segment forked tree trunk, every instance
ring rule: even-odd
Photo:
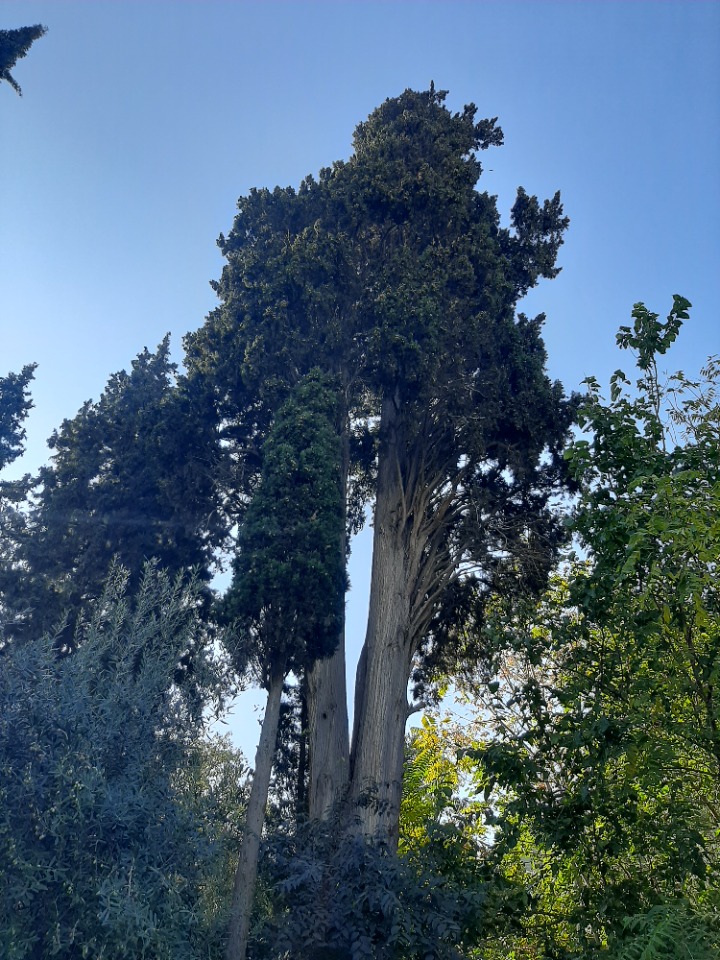
[[[404,755],[405,728],[408,715],[407,689],[412,652],[408,631],[412,582],[408,535],[413,522],[405,515],[397,433],[398,412],[393,399],[383,402],[381,417],[381,442],[375,511],[370,604],[367,633],[357,677],[350,794],[361,831],[365,836],[382,839],[393,850],[397,847]]]
[[[255,766],[250,795],[246,811],[246,820],[234,883],[226,956],[227,960],[245,960],[251,915],[256,884],[259,850],[264,822],[278,729],[284,673],[278,671],[271,682],[256,755]]]

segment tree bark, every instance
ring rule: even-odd
[[[275,674],[271,681],[255,762],[255,769],[246,812],[246,821],[234,883],[226,956],[227,960],[245,960],[256,881],[260,843],[265,816],[270,781],[277,738],[284,675],[282,671]]]
[[[349,771],[349,730],[347,704],[344,642],[342,640],[332,657],[317,661],[308,672],[308,703],[310,762],[308,810],[310,819],[327,819],[335,804],[344,796],[347,787]]]
[[[352,778],[350,793],[360,830],[364,835],[384,841],[393,850],[397,848],[399,815],[402,787],[405,727],[408,714],[407,688],[412,654],[412,639],[408,635],[412,578],[411,538],[412,520],[406,513],[400,464],[402,460],[399,427],[399,410],[395,399],[388,398],[383,403],[381,415],[381,442],[375,511],[370,606],[366,638],[356,688],[362,699],[356,705],[352,754]]]

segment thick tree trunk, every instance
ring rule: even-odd
[[[273,677],[271,682],[256,755],[255,768],[246,814],[246,820],[238,864],[235,876],[226,956],[227,960],[245,960],[251,915],[255,890],[260,843],[265,816],[270,781],[277,738],[284,674],[280,672]]]
[[[311,819],[326,819],[336,802],[345,795],[349,773],[349,730],[347,704],[344,642],[341,642],[333,657],[317,661],[308,672],[308,703],[310,762],[309,789],[309,815]]]
[[[375,513],[370,605],[367,633],[356,686],[360,701],[356,702],[352,757],[351,796],[362,834],[381,839],[393,850],[397,845],[404,756],[404,736],[408,712],[407,689],[413,645],[408,634],[412,588],[412,559],[410,555],[412,520],[406,513],[400,465],[402,459],[397,430],[399,416],[395,400],[387,399],[383,404],[381,416],[381,441]]]

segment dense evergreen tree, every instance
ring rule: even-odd
[[[238,539],[233,582],[224,602],[225,615],[235,624],[230,649],[237,667],[241,672],[249,665],[268,692],[235,884],[227,957],[231,960],[245,960],[260,844],[277,737],[283,684],[290,670],[303,675],[315,660],[331,655],[338,642],[345,594],[345,564],[338,546],[344,542],[344,520],[341,481],[341,449],[336,429],[337,401],[335,385],[313,373],[299,382],[280,409],[262,450],[261,479],[243,520]]]
[[[343,644],[309,676],[311,814],[324,817],[350,777],[364,832],[396,844],[409,676],[415,663],[424,681],[423,661],[455,657],[454,614],[513,579],[537,586],[550,563],[558,538],[547,504],[559,478],[557,458],[571,415],[560,388],[546,380],[540,318],[515,317],[516,303],[543,276],[555,276],[555,259],[566,224],[558,196],[543,204],[519,190],[509,229],[501,227],[494,198],[475,189],[481,170],[477,152],[503,141],[495,121],[476,121],[474,105],[454,115],[444,107],[445,94],[431,89],[423,93],[408,91],[380,107],[356,131],[353,156],[304,181],[299,190],[254,191],[241,200],[233,231],[220,242],[228,261],[217,289],[222,302],[203,328],[186,340],[191,376],[211,384],[225,437],[240,465],[238,479],[249,495],[258,466],[257,448],[285,391],[315,365],[338,379],[342,410],[337,424],[342,443],[348,518],[357,516],[361,496],[372,487],[374,498],[374,552],[369,625],[358,673],[352,758],[348,752]],[[362,803],[370,788],[375,802]]]
[[[73,419],[65,421],[49,440],[53,463],[40,469],[11,561],[0,574],[0,590],[10,615],[7,629],[10,636],[34,636],[56,627],[64,616],[68,619],[61,643],[72,647],[74,626],[82,605],[99,597],[112,562],[117,558],[130,573],[132,590],[139,582],[145,561],[155,557],[170,573],[197,571],[207,581],[212,548],[222,536],[223,527],[215,498],[215,469],[217,464],[213,431],[197,402],[177,385],[176,369],[170,361],[167,337],[154,354],[144,350],[133,362],[131,371],[114,374],[98,402],[88,401]]]

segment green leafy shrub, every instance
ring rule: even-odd
[[[116,569],[90,620],[79,625],[76,652],[58,659],[51,637],[8,646],[0,656],[0,955],[7,960],[43,960],[47,957],[178,960],[221,955],[209,888],[220,879],[234,838],[227,824],[228,799],[216,774],[214,785],[202,780],[203,757],[220,747],[203,741],[202,711],[209,695],[217,693],[217,680],[206,652],[197,615],[197,594],[179,587],[150,566],[133,601],[126,594],[126,575]],[[191,650],[194,675],[179,688],[173,681],[178,663]]]

